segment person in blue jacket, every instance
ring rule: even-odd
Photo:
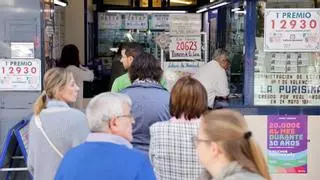
[[[133,139],[132,143],[135,148],[140,150],[148,154],[149,149],[150,137],[150,132],[149,130],[150,126],[157,122],[162,121],[166,121],[171,118],[169,111],[169,103],[170,95],[168,91],[162,86],[160,82],[163,75],[163,71],[161,67],[160,61],[158,60],[152,55],[148,53],[141,53],[132,63],[129,69],[129,75],[132,85],[121,91],[121,93],[127,94],[132,100],[133,104],[132,109],[132,113],[134,117],[136,122],[133,127]]]
[[[134,119],[131,113],[131,100],[127,95],[118,93],[107,92],[98,95],[89,102],[86,112],[86,114],[91,132],[88,136],[86,142],[72,149],[65,155],[55,176],[55,180],[106,180],[155,180],[154,171],[146,154],[140,151],[132,149],[132,146],[130,142],[132,139],[132,124],[134,123]]]

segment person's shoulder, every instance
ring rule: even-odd
[[[128,149],[129,151],[130,157],[132,157],[137,163],[141,163],[142,162],[148,161],[148,157],[146,153],[140,150],[136,149],[132,148],[134,149]]]
[[[240,179],[253,180],[265,180],[265,178],[264,178],[258,174],[257,173],[253,173],[248,171],[241,171],[243,172],[236,173],[232,175],[225,178],[225,180],[236,180]]]
[[[124,81],[129,80],[130,82],[128,73],[124,73],[126,74],[122,74],[121,76],[117,77],[115,81],[117,80],[118,81]]]
[[[61,112],[61,115],[67,117],[67,121],[69,121],[73,123],[71,124],[75,123],[86,121],[86,117],[84,113],[81,111],[77,109],[73,108],[70,108],[62,114]]]
[[[119,92],[131,84],[128,73],[126,73],[116,78],[113,83],[112,88],[112,92]]]
[[[152,133],[156,133],[157,131],[161,131],[161,130],[166,128],[170,126],[170,120],[166,121],[157,122],[155,123],[150,126],[150,132]]]

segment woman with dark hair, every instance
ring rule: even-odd
[[[129,69],[129,74],[132,85],[121,91],[123,93],[127,94],[132,100],[132,113],[135,119],[135,123],[133,127],[133,139],[132,143],[134,147],[143,151],[148,152],[149,148],[150,135],[149,131],[149,127],[155,122],[168,120],[170,118],[169,109],[169,94],[167,90],[160,84],[160,79],[162,78],[163,72],[160,65],[160,61],[154,58],[155,57],[148,53],[143,53],[138,56],[135,59],[132,63]]]
[[[74,45],[70,44],[63,47],[62,51],[58,66],[64,68],[66,68],[67,71],[72,72],[73,75],[75,79],[76,83],[79,87],[79,91],[76,102],[71,104],[71,106],[80,110],[84,111],[83,104],[83,81],[93,81],[94,77],[94,76],[93,72],[81,66],[79,58],[79,52],[78,48]]]
[[[170,98],[170,113],[172,117],[169,121],[156,123],[150,127],[150,136],[151,134],[149,155],[155,170],[156,175],[158,180],[177,180],[181,179],[186,180],[195,180],[201,175],[202,169],[198,161],[195,148],[192,143],[192,139],[197,133],[200,121],[199,118],[207,109],[207,94],[203,85],[197,80],[188,76],[186,76],[179,79],[173,87]]]

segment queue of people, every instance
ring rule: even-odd
[[[112,91],[99,94],[90,101],[85,112],[78,110],[76,106],[72,106],[77,100],[79,92],[78,83],[85,79],[76,80],[76,72],[69,69],[75,67],[89,74],[86,70],[81,68],[80,64],[65,63],[64,68],[52,68],[45,73],[44,80],[44,90],[37,100],[34,106],[34,115],[30,123],[28,162],[29,169],[35,180],[79,180],[83,179],[150,180],[156,179],[161,180],[230,180],[237,179],[256,180],[271,179],[268,170],[263,154],[254,140],[252,132],[248,128],[243,115],[235,111],[226,109],[218,110],[207,110],[212,102],[208,93],[207,86],[198,78],[188,76],[180,78],[176,83],[170,93],[166,89],[160,62],[150,54],[143,52],[141,47],[134,42],[123,46],[121,61],[128,72],[115,80]],[[226,54],[215,57],[218,64],[227,66],[226,58],[220,59]]]

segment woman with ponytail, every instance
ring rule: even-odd
[[[201,120],[198,136],[194,138],[200,162],[205,168],[207,170],[200,179],[205,180],[271,180],[263,154],[252,136],[252,132],[249,130],[244,118],[241,114],[235,111],[226,109],[222,110],[217,110],[208,112],[204,114]]]
[[[41,95],[39,96],[34,105],[34,115],[30,123],[29,132],[28,167],[32,175],[34,180],[50,180],[54,179],[55,173],[62,157],[69,149],[76,146],[85,141],[86,138],[89,133],[87,122],[84,114],[79,110],[71,108],[68,104],[76,101],[77,96],[79,89],[75,82],[72,73],[62,68],[52,68],[45,73],[43,85],[44,85],[44,89]]]

